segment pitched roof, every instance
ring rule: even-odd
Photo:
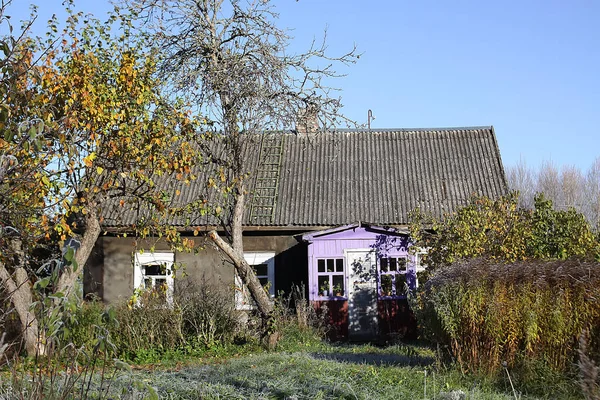
[[[382,225],[407,225],[409,212],[417,207],[438,217],[465,204],[473,194],[496,197],[506,193],[507,185],[493,126],[456,128],[363,130],[346,130],[302,136],[291,133],[280,134],[281,155],[270,173],[278,176],[275,195],[265,200],[275,206],[270,216],[258,216],[252,207],[260,201],[249,196],[245,217],[245,226],[295,227],[300,226],[335,226],[361,221]],[[107,226],[126,226],[135,223],[136,214],[115,208],[104,213]],[[206,189],[205,181],[201,179],[184,188],[186,198],[198,198]],[[249,193],[256,193],[257,180],[249,177]],[[185,226],[185,219],[180,217],[169,222],[175,225]],[[259,152],[256,147],[250,157],[256,159]],[[263,158],[261,165],[271,163]]]

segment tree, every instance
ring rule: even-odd
[[[600,244],[583,215],[572,208],[565,210],[556,210],[548,199],[541,194],[535,197],[533,210],[519,207],[518,193],[514,193],[495,199],[475,197],[465,206],[439,220],[428,218],[417,212],[413,214],[412,235],[417,246],[428,249],[428,255],[425,262],[431,271],[459,260],[480,257],[503,262],[513,262],[534,259],[564,259],[572,257],[585,257],[596,258],[600,257]]]
[[[600,158],[597,158],[585,174],[574,166],[563,166],[559,168],[551,162],[544,162],[539,170],[531,168],[521,161],[515,166],[507,168],[507,177],[510,189],[520,192],[519,204],[526,208],[534,208],[534,198],[537,193],[543,193],[545,197],[551,200],[557,209],[566,210],[571,207],[584,215],[595,231],[600,231]]]
[[[53,104],[41,104],[35,101],[40,94],[40,76],[37,66],[36,51],[40,50],[40,42],[27,37],[27,32],[35,19],[35,15],[24,25],[23,32],[15,35],[6,11],[11,2],[3,2],[0,6],[0,24],[6,27],[10,34],[1,38],[0,43],[4,56],[0,61],[0,277],[5,293],[12,302],[20,321],[26,349],[30,355],[38,351],[44,352],[42,342],[38,340],[38,320],[30,308],[33,299],[25,255],[27,251],[44,232],[44,210],[46,206],[46,198],[52,189],[45,171],[54,152],[51,147],[46,146],[45,125],[41,116],[53,107]]]
[[[27,38],[26,31],[18,40],[11,36],[4,38],[4,51],[9,55],[0,66],[2,98],[0,127],[4,137],[0,141],[0,210],[5,238],[2,243],[2,259],[0,263],[0,277],[22,323],[27,352],[31,355],[44,352],[42,334],[39,330],[37,318],[30,306],[35,297],[34,286],[51,289],[57,301],[72,294],[75,283],[101,232],[101,210],[108,200],[119,197],[121,203],[143,203],[143,213],[148,216],[146,224],[137,227],[142,234],[148,234],[151,221],[169,213],[163,199],[170,194],[156,188],[155,180],[163,174],[179,175],[188,169],[195,158],[192,141],[196,138],[196,125],[179,104],[159,94],[153,53],[144,51],[142,44],[133,40],[127,19],[116,12],[105,24],[86,16],[74,12],[67,2],[68,17],[65,30],[58,34],[55,20],[50,21],[50,32],[45,40]],[[29,256],[41,239],[63,248],[67,238],[79,238],[78,248],[65,251],[65,262],[53,262],[49,277],[38,276]],[[109,26],[119,24],[120,36],[110,35]],[[16,237],[5,237],[10,230]]]
[[[527,165],[525,161],[521,159],[517,164],[511,167],[507,168],[506,174],[510,189],[519,192],[519,206],[527,208],[533,208],[533,199],[536,193],[536,179],[535,172]]]
[[[590,222],[597,232],[600,232],[600,157],[597,157],[587,172],[584,193],[584,208],[583,212],[588,220]]]
[[[339,57],[331,57],[326,54],[325,40],[321,45],[314,44],[306,53],[288,55],[289,38],[285,31],[275,26],[277,16],[269,0],[259,0],[247,2],[216,0],[133,0],[124,2],[132,11],[145,35],[157,44],[163,57],[159,70],[168,83],[167,88],[185,94],[193,106],[206,116],[208,128],[222,133],[217,138],[225,150],[221,155],[208,154],[223,176],[220,201],[212,208],[224,211],[218,215],[224,228],[229,234],[230,242],[223,240],[216,230],[210,230],[209,237],[233,262],[236,272],[247,286],[264,320],[268,320],[272,311],[272,304],[253,271],[243,258],[242,226],[248,188],[249,168],[245,151],[252,137],[290,127],[302,111],[309,120],[304,122],[314,128],[317,118],[323,127],[340,121],[340,99],[331,97],[331,89],[325,82],[330,78],[341,76],[333,69],[335,64],[348,65],[358,58],[355,49]]]

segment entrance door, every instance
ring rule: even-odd
[[[348,305],[349,327],[349,339],[361,341],[364,340],[371,340],[376,337],[378,329],[378,318],[376,284],[376,269],[375,254],[369,249],[353,249],[345,251],[346,261],[348,268]]]

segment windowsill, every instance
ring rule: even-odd
[[[405,295],[399,295],[401,296],[395,295],[379,295],[378,298],[380,300],[392,300],[407,299],[407,296]]]
[[[333,300],[344,301],[349,299],[345,296],[318,296],[317,301],[335,301]]]

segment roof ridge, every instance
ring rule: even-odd
[[[480,130],[484,129],[489,130],[493,129],[493,125],[486,125],[482,126],[470,126],[448,127],[417,128],[370,128],[372,129],[364,128],[339,128],[329,129],[326,131],[331,133],[338,132],[346,133],[363,132],[430,132],[441,131],[474,130]]]

